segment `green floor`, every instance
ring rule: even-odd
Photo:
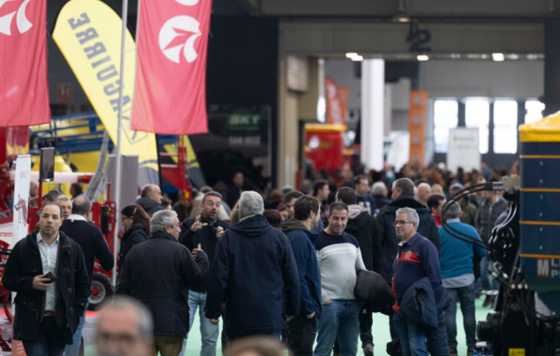
[[[375,314],[373,328],[374,332],[375,350],[375,355],[379,356],[386,355],[385,348],[386,343],[390,340],[389,323],[387,317],[381,314]],[[199,323],[197,318],[189,335],[187,345],[186,356],[195,356],[199,355],[201,345]],[[464,330],[462,326],[462,316],[459,311],[457,317],[458,333],[459,355],[466,355],[466,346]],[[490,309],[482,307],[482,301],[480,298],[476,304],[476,315],[477,321],[481,320],[485,320]],[[93,346],[88,346],[86,349],[86,356],[95,356],[95,351]],[[363,355],[360,348],[358,354],[359,355]],[[218,355],[221,355],[221,350],[218,350]]]

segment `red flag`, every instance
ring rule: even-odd
[[[47,77],[47,71],[46,0],[0,0],[0,126],[27,126],[48,123],[50,119],[49,96]]]
[[[175,135],[202,133],[207,133],[206,90],[206,67],[208,36],[210,24],[211,0],[161,0],[157,1],[145,0],[140,2],[140,15],[137,39],[137,60],[136,81],[132,117],[132,128],[136,130]]]

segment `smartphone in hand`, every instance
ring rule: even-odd
[[[49,279],[51,283],[55,281],[56,281],[56,276],[51,272],[49,272],[45,274],[44,273],[43,277]]]

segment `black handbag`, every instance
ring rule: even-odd
[[[394,302],[393,294],[391,289],[383,277],[377,272],[365,270],[359,270],[357,273],[357,278],[354,290],[354,294],[357,300],[366,304],[369,309],[373,312],[385,310],[387,306],[391,306]]]

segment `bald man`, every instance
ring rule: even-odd
[[[426,206],[428,206],[427,202],[432,193],[432,191],[431,186],[427,183],[420,183],[416,188],[416,200],[422,204]]]

